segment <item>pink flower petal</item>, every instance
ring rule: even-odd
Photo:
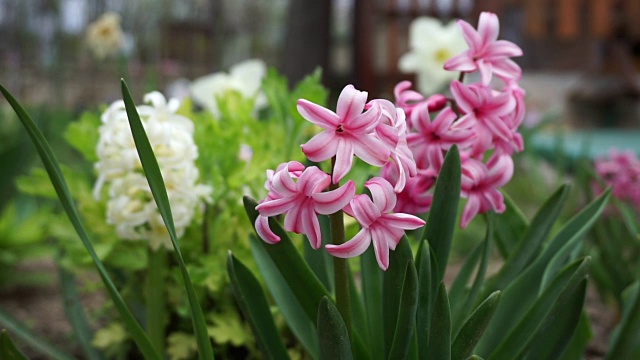
[[[482,40],[481,40],[483,45],[488,44],[497,40],[499,32],[499,21],[497,15],[493,13],[487,12],[482,12],[480,15],[478,25],[478,33]]]
[[[477,214],[479,210],[480,206],[480,202],[477,196],[473,195],[468,198],[467,203],[466,202],[461,218],[460,228],[465,228],[469,223]]]
[[[291,177],[287,165],[284,169],[275,173],[272,180],[272,186],[275,191],[279,194],[284,197],[294,196],[297,192],[297,188],[296,184]]]
[[[350,139],[354,145],[354,151],[356,156],[362,160],[374,166],[382,167],[389,159],[390,153],[390,149],[384,145],[382,141],[372,135],[362,135],[364,136],[355,137]]]
[[[396,204],[396,195],[390,183],[386,179],[379,177],[374,177],[366,182],[365,185],[370,191],[372,196],[374,205],[376,206],[381,213],[386,213],[392,211]]]
[[[256,207],[256,210],[260,212],[261,215],[269,217],[270,216],[274,216],[282,214],[288,211],[293,207],[294,209],[296,206],[296,197],[289,197],[285,198],[281,198],[272,200],[268,200],[263,202]]]
[[[326,189],[331,183],[331,177],[327,174],[318,168],[313,166],[306,169],[302,174],[298,180],[297,184],[297,188],[300,193],[306,196],[310,196],[316,193],[319,193]]]
[[[324,161],[336,155],[337,149],[336,135],[335,131],[327,130],[316,135],[307,142],[301,146],[303,152],[308,159],[315,162]]]
[[[316,125],[328,130],[334,130],[340,123],[340,118],[335,113],[328,109],[304,99],[300,99],[297,103],[297,109],[302,117]]]
[[[509,41],[503,40],[499,40],[492,43],[487,50],[487,58],[514,57],[522,56],[523,53],[520,47],[513,43]]]
[[[317,215],[311,206],[306,206],[301,209],[300,217],[304,234],[306,235],[309,241],[312,248],[318,250],[322,244],[322,240],[320,227]]]
[[[396,213],[394,214],[384,214],[382,218],[387,225],[397,228],[405,230],[413,230],[421,227],[425,225],[425,221],[416,216],[408,214],[400,213]]]
[[[296,202],[295,206],[291,207],[286,214],[284,222],[284,226],[285,230],[294,232],[300,234],[304,233],[302,214],[302,212],[306,204],[300,202]]]
[[[373,228],[371,230],[371,237],[377,262],[382,270],[387,271],[389,264],[389,250],[386,239],[383,232],[379,229]]]
[[[274,244],[280,241],[280,237],[273,233],[270,228],[268,222],[268,218],[261,215],[258,215],[255,222],[255,228],[256,232],[261,239],[266,242],[270,244]]]
[[[469,72],[476,71],[477,67],[473,59],[468,53],[467,51],[450,59],[445,62],[443,68],[448,71],[454,71]]]
[[[478,32],[468,23],[462,20],[458,20],[457,23],[461,30],[464,38],[466,42],[469,47],[469,51],[474,53],[481,49],[482,44],[482,38]]]
[[[466,114],[473,112],[475,107],[479,102],[478,96],[475,92],[471,87],[467,86],[456,80],[451,82],[450,89],[458,107],[461,110]]]
[[[351,132],[356,133],[370,132],[377,126],[381,116],[382,110],[380,106],[375,102],[372,107],[365,112],[351,118],[343,120],[343,128]]]
[[[351,179],[347,183],[337,189],[331,191],[313,194],[312,197],[314,201],[314,208],[316,212],[327,215],[332,214],[346,207],[355,195],[355,184]]]
[[[347,140],[341,137],[338,137],[336,156],[336,159],[333,171],[333,183],[336,184],[348,173],[351,168],[353,162],[354,148],[353,144]]]
[[[381,215],[380,209],[378,209],[367,195],[356,195],[352,200],[350,204],[354,214],[355,219],[356,218],[363,228],[367,228],[371,226]]]
[[[327,252],[333,256],[341,258],[349,258],[358,256],[365,252],[371,242],[371,235],[369,230],[363,227],[352,239],[342,244],[338,245],[328,244],[324,246]]]
[[[347,85],[342,91],[338,99],[336,112],[341,121],[340,122],[344,124],[362,113],[368,96],[367,92],[356,90],[353,85]]]

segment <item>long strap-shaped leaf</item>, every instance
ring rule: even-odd
[[[214,355],[202,310],[200,306],[182,255],[178,243],[172,214],[168,197],[162,176],[156,159],[128,88],[124,80],[121,80],[122,93],[131,130],[139,157],[153,196],[170,237],[185,285],[190,307],[193,324],[198,346],[200,359],[213,359]]]
[[[338,310],[331,300],[327,296],[323,296],[320,302],[318,310],[317,327],[320,345],[320,360],[330,360],[341,359],[348,360],[353,358],[351,350],[349,335],[345,324]]]
[[[7,333],[7,331],[3,329],[0,333],[0,359],[7,360],[26,360],[27,358],[15,345]]]
[[[264,357],[272,359],[288,359],[289,357],[285,348],[280,338],[264,293],[261,286],[256,278],[246,266],[229,252],[227,259],[227,270],[231,283],[233,292],[245,318],[249,323],[255,335],[257,343],[261,350]]]
[[[74,202],[72,198],[56,157],[44,136],[31,118],[17,101],[4,87],[0,85],[0,90],[13,108],[28,133],[40,156],[60,201],[71,222],[85,247],[89,253],[94,263],[110,297],[119,313],[130,335],[146,359],[161,359],[160,355],[152,346],[142,328],[130,312],[120,294],[111,280],[103,264],[95,252],[93,246],[83,225]]]

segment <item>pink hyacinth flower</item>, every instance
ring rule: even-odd
[[[405,119],[405,114],[403,110],[394,106],[390,101],[382,99],[371,100],[370,104],[377,103],[382,110],[382,115],[378,125],[375,130],[377,135],[390,150],[390,160],[385,166],[394,166],[398,175],[393,188],[396,193],[402,191],[408,178],[416,176],[417,170],[413,154],[408,145],[407,138],[407,127]]]
[[[481,12],[477,30],[473,28],[470,24],[462,20],[458,20],[458,24],[469,47],[466,51],[448,60],[444,65],[445,69],[451,71],[471,72],[480,71],[483,84],[489,84],[493,73],[504,79],[519,79],[521,75],[521,70],[519,66],[509,58],[522,55],[522,50],[512,42],[504,40],[497,40],[499,31],[499,21],[497,15],[489,12]]]
[[[271,190],[272,198],[262,202],[256,208],[260,213],[255,224],[258,235],[266,242],[274,243],[280,240],[269,228],[267,217],[285,214],[284,225],[285,230],[306,235],[312,247],[317,250],[321,245],[321,234],[317,214],[323,214],[327,215],[337,212],[348,204],[355,194],[355,185],[352,180],[337,189],[327,192],[323,192],[330,184],[331,180],[330,176],[314,166],[305,169],[295,182],[288,163],[284,168],[273,175],[271,182]]]
[[[463,128],[459,126],[453,127],[455,121],[458,117],[450,108],[446,108],[439,113],[432,121],[430,117],[428,107],[425,103],[414,109],[411,117],[414,128],[417,132],[413,133],[407,135],[408,144],[413,150],[418,169],[426,169],[432,166],[438,171],[444,159],[443,152],[450,149],[452,145],[457,144],[461,149],[471,145],[475,136],[473,131],[469,129],[473,124],[467,123],[468,128]]]
[[[474,217],[478,214],[493,210],[498,213],[502,213],[505,209],[504,200],[502,195],[498,189],[506,184],[511,178],[513,174],[513,162],[510,156],[506,155],[495,155],[491,157],[486,165],[477,159],[472,158],[468,158],[462,163],[461,196],[467,199],[461,218],[460,228],[465,228]]]
[[[393,210],[397,213],[405,213],[414,215],[423,214],[429,211],[433,198],[433,192],[430,191],[435,184],[438,174],[434,168],[430,168],[426,170],[418,170],[417,176],[407,179],[406,185],[402,192],[397,193],[397,203]],[[384,174],[383,177],[387,178],[392,175],[388,174]]]
[[[389,249],[394,250],[404,234],[404,230],[416,229],[426,224],[423,220],[415,216],[401,213],[390,214],[396,203],[396,196],[390,183],[383,178],[375,177],[366,182],[365,186],[370,190],[373,200],[366,195],[358,195],[354,197],[349,206],[343,210],[357,219],[362,228],[352,239],[340,245],[325,245],[326,249],[331,255],[342,258],[348,258],[360,255],[373,243],[377,261],[380,267],[385,271],[389,265]]]
[[[474,145],[474,154],[480,154],[493,147],[493,139],[498,137],[505,141],[511,141],[514,137],[514,131],[504,117],[514,110],[516,103],[515,98],[508,92],[497,93],[486,85],[477,84],[465,85],[458,81],[451,82],[451,91],[456,101],[458,108],[464,115],[452,126],[455,128],[467,128],[472,127],[476,134],[476,141]]]
[[[387,162],[390,154],[389,150],[375,134],[374,130],[378,124],[381,113],[379,106],[373,106],[363,113],[368,93],[356,90],[352,85],[347,85],[340,94],[337,104],[337,109],[335,113],[321,106],[303,99],[298,100],[297,108],[300,114],[309,121],[325,129],[302,146],[302,151],[311,161],[320,162],[335,156],[336,160],[333,172],[333,182],[338,183],[348,172],[351,168],[354,154],[364,161],[372,165],[381,167]]]
[[[446,106],[447,100],[445,96],[441,94],[435,94],[425,99],[424,96],[416,91],[410,89],[413,84],[409,81],[400,81],[394,88],[395,105],[400,108],[403,109],[406,115],[406,119],[407,127],[411,129],[412,128],[411,115],[416,106],[427,103],[429,112],[439,111]]]

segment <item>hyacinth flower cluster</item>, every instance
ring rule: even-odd
[[[613,195],[619,199],[627,202],[634,206],[636,211],[640,212],[640,160],[632,150],[620,151],[615,149],[611,149],[608,156],[596,159],[594,165],[596,174],[604,180],[605,185],[612,188]],[[602,193],[602,188],[595,182],[593,186],[596,193]]]
[[[523,54],[520,48],[508,41],[498,40],[499,22],[495,14],[485,12],[481,14],[477,30],[464,21],[458,21],[468,47],[464,52],[448,60],[444,66],[445,70],[459,72],[461,76],[450,84],[451,95],[435,94],[427,97],[411,89],[411,82],[401,82],[395,88],[395,105],[386,99],[374,99],[367,102],[367,93],[347,85],[340,94],[335,112],[303,99],[298,101],[298,111],[303,117],[323,130],[300,147],[309,160],[317,163],[332,159],[332,173],[328,174],[314,166],[307,168],[296,162],[283,163],[274,171],[267,171],[267,197],[255,208],[261,213],[255,224],[259,236],[268,243],[276,243],[280,238],[269,229],[268,217],[285,214],[284,225],[285,230],[306,235],[315,250],[322,246],[318,214],[332,214],[343,211],[357,220],[363,229],[352,239],[342,244],[328,244],[325,249],[334,256],[346,258],[361,255],[372,242],[379,266],[387,270],[389,249],[393,250],[406,230],[419,228],[425,223],[415,215],[429,211],[432,198],[431,191],[441,169],[446,152],[455,144],[460,150],[462,162],[462,196],[467,198],[460,225],[465,228],[477,214],[492,211],[500,213],[505,210],[504,199],[499,189],[511,179],[513,172],[512,153],[523,150],[522,137],[517,131],[524,117],[524,91],[518,84],[522,70],[509,58]],[[355,157],[371,165],[381,168],[380,174],[365,184],[372,196],[355,195],[356,184],[350,181],[339,187],[339,183],[351,169]],[[462,81],[466,75],[475,72],[480,73],[480,81],[467,84]],[[501,83],[501,87],[492,87],[494,77]]]
[[[95,165],[98,176],[94,189],[94,197],[99,200],[104,185],[108,183],[107,222],[115,226],[118,236],[123,239],[132,240],[147,240],[151,248],[156,250],[162,246],[172,249],[171,242],[154,200],[142,167],[130,129],[124,102],[120,100],[111,104],[101,116],[102,124],[99,129],[100,135],[96,150],[98,160]],[[195,162],[198,156],[198,150],[193,139],[194,126],[191,120],[175,113],[180,105],[177,99],[166,100],[160,92],[151,92],[144,96],[144,104],[137,107],[162,173],[173,212],[177,235],[181,236],[192,221],[198,207],[210,197],[211,187],[198,183],[199,172]]]

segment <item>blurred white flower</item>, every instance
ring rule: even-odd
[[[86,41],[89,48],[93,54],[97,59],[102,60],[106,58],[117,54],[122,51],[123,45],[123,34],[120,23],[121,20],[120,15],[114,12],[106,12],[88,26],[86,34]]]
[[[103,125],[99,128],[100,137],[97,146],[98,161],[95,165],[98,176],[94,189],[94,196],[99,199],[103,185],[109,183],[109,199],[107,203],[107,222],[115,226],[118,236],[124,239],[137,240],[141,239],[148,240],[151,247],[155,249],[162,245],[170,249],[172,248],[170,240],[145,178],[129,126],[123,101],[117,101],[110,105],[101,118]],[[172,210],[177,234],[180,238],[191,223],[197,208],[205,201],[210,201],[211,187],[198,183],[199,172],[195,164],[199,152],[193,140],[194,127],[192,121],[175,113],[180,104],[175,98],[167,102],[164,96],[158,92],[152,92],[144,96],[145,104],[137,107],[146,132],[162,173]]]
[[[247,163],[249,163],[251,160],[253,156],[253,150],[251,146],[247,144],[242,144],[241,143],[240,148],[238,155],[238,159]]]
[[[449,72],[443,69],[444,63],[450,58],[460,53],[466,49],[467,45],[456,23],[452,21],[445,25],[440,20],[429,17],[421,17],[414,20],[410,26],[409,39],[409,45],[410,51],[400,58],[398,66],[400,71],[407,73],[415,73],[417,77],[417,87],[423,94],[432,94],[440,90],[458,76],[458,72]]]
[[[254,98],[254,109],[258,110],[267,106],[267,101],[266,97],[260,90],[262,81],[266,74],[267,70],[266,64],[262,60],[256,59],[250,59],[237,64],[231,67],[229,73],[222,72],[218,72],[204,76],[194,80],[191,85],[191,93],[193,101],[212,113],[217,118],[220,114],[216,97],[223,96],[226,91],[236,91],[246,98]]]

